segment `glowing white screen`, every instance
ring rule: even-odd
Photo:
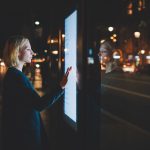
[[[77,11],[75,11],[65,19],[65,71],[70,66],[72,66],[72,68],[71,72],[69,76],[67,85],[65,89],[64,104],[64,113],[71,119],[75,122],[76,122],[76,66],[77,62],[76,58],[77,50]]]

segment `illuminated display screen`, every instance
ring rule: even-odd
[[[67,85],[65,89],[64,104],[64,112],[67,117],[71,121],[75,123],[76,123],[77,119],[77,112],[76,103],[77,99],[76,82],[76,76],[77,58],[77,22],[77,12],[76,10],[68,16],[65,20],[65,73],[67,69],[67,68],[71,66],[72,66],[72,69],[70,73]]]

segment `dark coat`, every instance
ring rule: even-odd
[[[64,91],[59,87],[56,92],[52,93],[46,94],[42,97],[39,96],[36,92],[28,79],[25,75],[25,74],[13,67],[10,67],[7,71],[5,77],[3,81],[3,118],[2,122],[3,124],[2,128],[3,134],[2,140],[3,139],[2,145],[3,143],[3,150],[11,150],[9,149],[18,150],[47,150],[47,140],[46,135],[41,118],[40,113],[40,111],[48,107],[49,107],[55,102],[63,95]]]

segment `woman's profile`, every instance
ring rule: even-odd
[[[54,93],[48,93],[41,97],[37,93],[32,85],[29,80],[23,72],[22,70],[25,63],[31,63],[31,60],[34,53],[31,48],[29,39],[21,35],[17,35],[15,36],[11,36],[6,42],[4,50],[4,61],[7,67],[7,71],[3,80],[3,114],[3,118],[2,122],[3,124],[2,128],[3,134],[2,140],[3,138],[3,150],[11,150],[9,149],[18,150],[48,150],[48,145],[46,135],[43,124],[41,119],[40,112],[41,111],[51,106],[60,99],[60,98],[64,93],[64,89],[67,82],[68,77],[71,67],[68,68],[60,83]]]

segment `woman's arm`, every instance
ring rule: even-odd
[[[58,85],[56,89],[48,93],[41,97],[39,95],[35,90],[31,84],[30,83],[26,76],[20,75],[22,74],[17,74],[13,77],[14,79],[11,84],[12,85],[10,90],[12,94],[13,92],[15,96],[15,98],[18,102],[19,103],[34,107],[36,110],[40,111],[46,108],[51,106],[57,101],[61,98],[64,93],[64,89],[67,82],[67,77],[68,79],[69,71],[72,69],[70,68],[69,68],[66,73],[63,77],[60,83],[60,85]]]

